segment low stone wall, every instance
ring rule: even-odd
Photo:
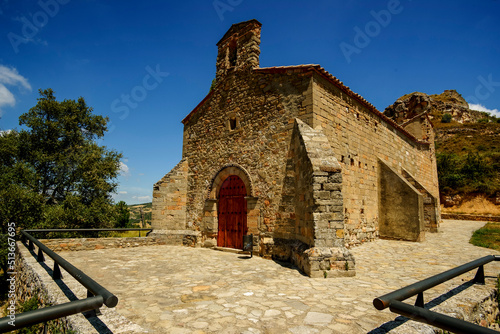
[[[46,285],[43,280],[34,268],[38,264],[30,254],[21,242],[17,243],[16,252],[15,268],[16,272],[16,294],[18,305],[27,301],[36,296],[38,300],[38,308],[48,307],[52,305],[58,304],[55,298],[48,290]],[[74,330],[67,318],[62,318],[50,321],[49,326],[57,332],[60,333],[66,333],[69,329]],[[16,313],[20,312],[19,308]]]
[[[147,237],[137,237],[115,238],[74,238],[52,239],[41,239],[39,240],[56,253],[62,251],[76,251],[100,249],[113,248],[124,248],[157,245],[164,245],[168,243],[161,237]]]
[[[348,277],[352,277],[356,275],[355,266],[355,261],[354,257],[346,247],[312,247],[297,240],[278,239],[276,238],[270,246],[272,247],[274,260],[291,262],[299,268],[303,273],[312,278],[325,278]]]
[[[157,244],[185,246],[192,247],[200,247],[202,239],[201,233],[200,231],[184,230],[153,230],[153,232],[147,237],[157,239]],[[214,246],[212,245],[207,247]]]
[[[352,277],[356,275],[355,266],[355,261],[353,255],[344,247],[313,247],[301,252],[292,252],[292,262],[299,266],[307,275],[313,278],[321,278]]]
[[[63,280],[54,280],[52,276],[53,260],[45,254],[45,260],[43,264],[37,262],[36,252],[30,252],[24,244],[18,241],[16,251],[16,297],[21,304],[34,296],[38,296],[39,308],[67,303],[72,300],[86,298],[87,289],[61,267]],[[116,312],[116,308],[107,308],[104,304],[100,309],[102,316],[87,318],[81,313],[76,314],[48,322],[49,328],[48,333],[83,333],[88,334],[111,333],[147,333],[144,329]],[[115,242],[106,244],[111,246],[120,244]],[[60,241],[65,239],[49,240],[52,241]],[[82,239],[66,239],[79,241]],[[127,239],[140,239],[138,238],[123,238]],[[110,329],[119,328],[119,331]],[[135,247],[130,243],[130,247]],[[86,268],[78,268],[84,270]]]
[[[478,215],[458,214],[450,214],[442,213],[441,216],[442,219],[457,220],[466,220],[479,221],[500,222],[500,216],[488,216]]]

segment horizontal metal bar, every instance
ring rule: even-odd
[[[390,306],[393,301],[401,301],[406,299],[460,275],[490,262],[500,260],[499,256],[489,255],[460,266],[423,280],[410,285],[377,298],[373,299],[373,304],[378,310],[382,310]]]
[[[98,296],[99,295],[103,297],[104,303],[106,306],[111,308],[117,305],[118,301],[118,298],[87,275],[50,249],[38,240],[29,234],[26,230],[20,231],[31,241],[39,247],[46,254],[50,257],[56,262],[86,288],[91,291],[94,295]]]
[[[94,296],[94,297],[83,299],[35,310],[13,315],[12,318],[8,316],[0,319],[0,333],[4,333],[13,330],[22,328],[43,322],[56,319],[67,316],[100,308],[103,304],[103,296]]]
[[[399,301],[393,300],[390,306],[391,311],[412,319],[421,322],[455,333],[464,334],[471,334],[475,333],[480,334],[498,334],[498,332],[485,327],[484,327],[458,319],[431,311],[427,309],[410,305]]]
[[[40,232],[89,232],[114,231],[118,232],[125,231],[151,231],[154,229],[150,228],[104,228],[100,229],[39,229],[23,230],[29,233]]]

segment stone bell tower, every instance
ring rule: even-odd
[[[261,28],[262,24],[256,20],[252,19],[241,23],[233,24],[220,41],[216,44],[218,47],[218,53],[216,65],[216,84],[231,71],[240,71],[255,68],[259,66],[260,45]]]

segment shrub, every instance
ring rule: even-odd
[[[441,123],[450,123],[452,119],[452,115],[448,113],[446,113],[442,116]]]

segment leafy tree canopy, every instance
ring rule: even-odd
[[[129,228],[132,226],[130,222],[130,211],[127,205],[124,201],[119,201],[116,205],[116,211],[117,217],[115,223],[115,227],[118,228]]]
[[[117,215],[111,196],[117,186],[115,179],[119,173],[121,154],[98,145],[96,140],[103,137],[108,119],[101,116],[92,114],[93,109],[87,105],[84,99],[57,101],[52,90],[39,90],[38,104],[19,117],[20,125],[26,125],[27,130],[5,132],[0,135],[0,213],[1,233],[6,233],[7,222],[15,222],[18,228],[86,228],[113,227]]]

